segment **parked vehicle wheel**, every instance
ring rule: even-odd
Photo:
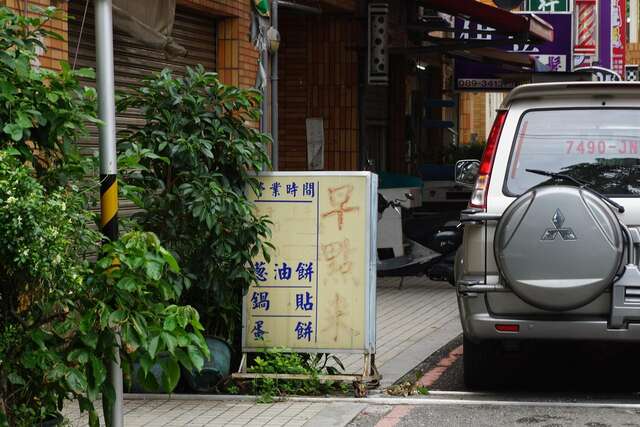
[[[480,390],[489,389],[495,386],[496,382],[496,369],[494,369],[499,354],[498,349],[498,342],[489,341],[477,342],[470,341],[465,334],[463,338],[463,369],[464,381],[467,388],[471,390]]]

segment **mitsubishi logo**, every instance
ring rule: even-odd
[[[573,241],[577,240],[576,236],[571,228],[563,228],[565,217],[558,208],[552,218],[552,222],[555,228],[548,228],[544,233],[540,239],[544,241],[555,240],[559,234],[564,241]]]

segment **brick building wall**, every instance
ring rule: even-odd
[[[57,32],[65,36],[64,41],[47,38],[43,41],[47,49],[39,59],[41,66],[49,69],[60,70],[60,60],[68,60],[68,54],[69,50],[66,36],[68,28],[66,20],[64,19],[67,9],[67,2],[60,0],[0,0],[0,5],[6,6],[21,14],[34,15],[31,11],[31,6],[35,6],[43,8],[54,6],[61,10],[60,19],[56,19],[49,21],[45,27],[46,29]]]
[[[486,94],[483,92],[476,93],[470,92],[461,92],[459,104],[459,142],[463,144],[468,144],[474,142],[485,142],[487,130],[485,122],[486,118]]]
[[[640,64],[640,43],[627,43],[625,52],[626,60],[626,64],[633,65]]]
[[[177,0],[177,4],[201,10],[206,13],[219,16],[218,26],[217,65],[217,71],[222,82],[246,88],[254,86],[256,81],[258,53],[253,47],[250,38],[252,0]]]
[[[357,46],[360,28],[352,15],[335,15],[325,14],[318,16],[305,15],[282,11],[280,17],[281,47],[279,53],[280,77],[279,103],[280,111],[279,130],[280,166],[281,170],[307,170],[306,118],[323,118],[325,141],[325,170],[356,170],[358,162],[358,63]]]
[[[219,17],[218,25],[217,70],[223,82],[244,87],[251,87],[255,85],[257,68],[258,52],[253,48],[250,38],[251,12],[251,0],[177,0],[177,4],[194,9],[201,10],[205,13]],[[64,42],[47,38],[44,42],[48,50],[40,57],[40,62],[43,67],[54,69],[60,69],[60,60],[73,61],[69,56],[69,48],[67,40],[68,25],[65,19],[58,19],[50,22],[47,28],[58,32],[65,37]],[[64,14],[67,10],[67,1],[61,0],[0,0],[1,4],[23,13],[32,5],[43,7],[54,6],[62,10]]]

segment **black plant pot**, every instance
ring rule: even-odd
[[[55,414],[51,415],[46,419],[38,424],[37,427],[57,427],[61,425],[64,420],[62,414],[57,413],[59,414]]]

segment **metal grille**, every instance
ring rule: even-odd
[[[206,70],[215,72],[216,66],[217,23],[213,17],[178,6],[176,10],[174,26],[172,36],[176,42],[186,48],[188,54],[182,58],[166,58],[164,52],[144,46],[122,31],[114,31],[114,73],[116,92],[126,92],[139,86],[142,78],[158,72],[165,68],[169,68],[177,74],[184,74],[187,66],[203,65]],[[93,2],[89,0],[84,27],[81,22],[85,11],[86,0],[74,0],[69,3],[69,61],[72,65],[77,55],[76,68],[89,67],[95,69],[95,35]],[[116,120],[116,131],[145,123],[140,110],[130,109],[123,113],[118,113]],[[92,155],[98,148],[98,128],[90,124],[88,137],[79,142],[81,151],[87,155]],[[138,210],[130,203],[121,200],[121,215],[126,216]],[[86,86],[95,86],[95,81],[83,81]],[[76,51],[82,26],[82,33],[79,46]]]
[[[209,71],[214,71],[216,67],[216,22],[213,18],[185,8],[177,7],[172,38],[187,49],[187,56],[183,58],[166,58],[163,52],[144,46],[123,32],[114,30],[114,78],[117,92],[125,92],[140,85],[141,79],[168,67],[178,74],[184,74],[186,66],[201,64]],[[77,54],[76,68],[88,67],[95,68],[95,39],[93,5],[90,1]],[[80,0],[69,2],[69,57],[72,64],[76,52],[85,5],[85,1]],[[130,126],[141,125],[143,122],[140,111],[132,110],[117,115],[117,130]],[[92,128],[90,137],[81,142],[82,151],[94,151],[97,146],[97,129]],[[87,81],[86,85],[95,86],[95,82]]]

